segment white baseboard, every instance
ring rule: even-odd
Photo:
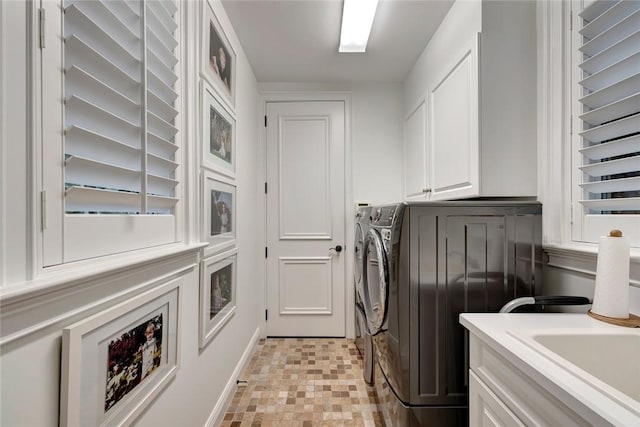
[[[232,399],[237,387],[237,381],[248,364],[256,346],[260,338],[260,328],[257,328],[247,346],[242,356],[232,374],[221,395],[207,420],[205,427],[212,427],[219,426],[223,419],[229,404]]]

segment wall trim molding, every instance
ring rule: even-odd
[[[548,265],[554,267],[573,271],[595,277],[597,262],[597,249],[593,248],[590,252],[583,249],[572,248],[564,246],[555,245],[553,246],[545,246],[544,250],[548,257]],[[640,260],[634,256],[630,262],[630,286],[632,286],[640,288]]]
[[[67,325],[101,311],[152,288],[184,275],[198,266],[195,256],[190,257],[186,256],[169,261],[165,261],[167,268],[158,275],[151,275],[152,279],[140,280],[141,277],[150,277],[148,272],[158,270],[157,266],[149,268],[141,268],[134,272],[114,275],[94,283],[82,282],[76,283],[76,287],[70,289],[66,288],[57,294],[45,293],[32,297],[27,301],[20,301],[2,309],[2,328],[0,336],[0,347],[53,327],[58,331]]]
[[[568,41],[567,28],[568,13],[565,2],[537,2],[537,17],[538,37],[537,41],[538,77],[537,85],[538,109],[538,199],[544,204],[543,217],[543,242],[552,243],[571,242],[570,226],[571,214],[567,201],[571,199],[570,177],[571,165],[571,154],[568,146],[570,118],[566,108],[571,99],[567,91],[566,70],[570,65],[566,59]]]
[[[223,419],[227,409],[234,395],[237,388],[237,380],[247,366],[256,348],[261,334],[259,326],[255,331],[233,372],[222,393],[207,420],[205,424],[206,427],[212,427],[220,425]]]
[[[0,55],[0,283],[6,283],[6,263],[7,243],[6,234],[7,218],[5,196],[7,193],[6,187],[8,182],[5,163],[7,154],[6,143],[7,138],[6,135],[7,120],[5,116],[6,109],[5,104],[8,100],[6,99],[4,86],[5,72],[5,55]],[[7,30],[4,24],[0,30],[2,38],[0,42],[0,47],[4,53],[4,43],[7,39]],[[0,22],[3,22],[4,10],[6,6],[4,2],[0,2]]]
[[[100,260],[92,259],[76,263],[72,267],[68,265],[58,269],[52,268],[52,271],[43,274],[34,280],[16,283],[0,288],[0,310],[5,311],[18,304],[45,297],[50,294],[58,294],[62,292],[72,293],[84,287],[88,281],[97,281],[132,270],[149,267],[163,263],[170,259],[177,257],[194,255],[208,244],[199,242],[191,245],[177,244],[164,246],[150,250],[144,250],[100,258]]]

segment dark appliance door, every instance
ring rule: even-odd
[[[373,384],[374,366],[373,368],[374,358],[374,354],[371,336],[369,335],[364,310],[362,306],[357,304],[356,307],[356,327],[360,335],[360,347],[358,348],[363,359],[363,378],[368,385]]]
[[[370,229],[365,237],[363,249],[363,274],[362,278],[363,288],[363,303],[368,324],[371,335],[375,335],[382,330],[385,322],[388,297],[388,293],[389,273],[386,253],[380,233],[375,229]]]
[[[354,252],[354,278],[356,290],[362,299],[362,291],[363,293],[362,285],[363,263],[363,256],[364,238],[362,226],[360,223],[356,223],[355,239]]]

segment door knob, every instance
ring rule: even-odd
[[[342,250],[344,248],[340,245],[335,246],[337,247],[333,247],[328,250],[334,250],[338,253],[340,253]]]

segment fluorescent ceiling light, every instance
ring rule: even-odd
[[[344,0],[341,32],[339,52],[365,52],[374,17],[378,2],[378,0]]]

